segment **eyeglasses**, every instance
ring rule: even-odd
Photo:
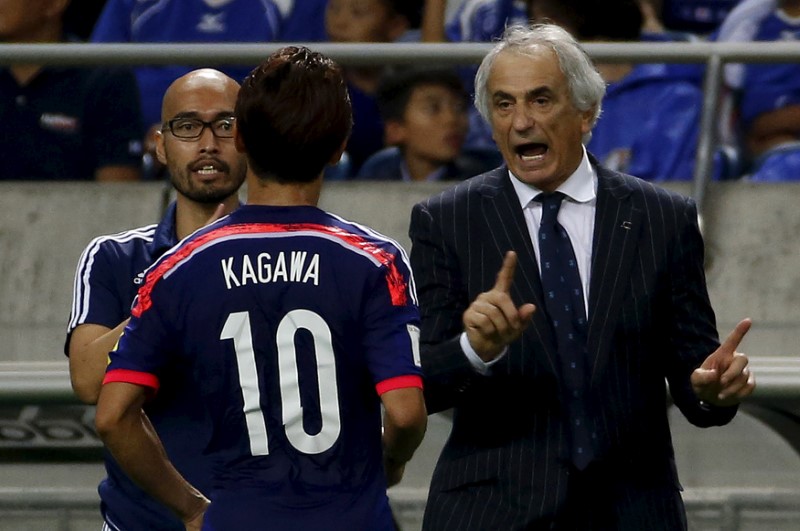
[[[214,136],[218,138],[232,138],[234,135],[234,117],[230,116],[229,117],[219,118],[213,121],[208,122],[195,118],[187,118],[181,117],[170,120],[162,125],[162,133],[166,128],[177,138],[190,140],[200,138],[206,128],[210,128]]]

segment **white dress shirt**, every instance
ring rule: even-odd
[[[568,234],[575,253],[584,296],[584,307],[588,314],[588,302],[591,273],[591,257],[597,196],[597,175],[589,160],[584,147],[582,160],[574,173],[556,189],[566,195],[556,218]],[[509,171],[509,176],[520,203],[536,256],[540,255],[539,250],[538,233],[542,215],[542,204],[533,199],[543,191],[534,186],[521,181]],[[473,367],[482,374],[488,373],[489,368],[503,356],[505,352],[493,360],[487,363],[482,360],[472,348],[464,331],[460,338],[460,344]]]

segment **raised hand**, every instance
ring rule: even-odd
[[[496,282],[492,289],[479,295],[465,311],[462,319],[470,345],[484,361],[490,361],[502,353],[509,344],[518,338],[529,324],[536,308],[533,304],[527,303],[517,307],[511,299],[510,292],[517,263],[516,252],[508,251],[497,277]]]
[[[748,366],[748,359],[746,355],[737,351],[738,346],[751,327],[752,323],[750,319],[745,319],[740,322],[717,350],[713,352],[691,376],[691,383],[696,394],[700,400],[716,406],[730,406],[740,403],[742,399],[751,394],[755,388],[755,378]]]

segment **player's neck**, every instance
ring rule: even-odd
[[[177,239],[182,239],[202,227],[218,218],[217,213],[218,204],[210,204],[198,203],[179,195],[177,199],[177,204],[175,226]],[[227,215],[239,206],[239,202],[238,195],[234,195],[222,202],[224,208],[221,215]]]
[[[252,205],[279,206],[318,206],[321,189],[322,179],[319,178],[309,183],[280,183],[273,181],[261,181],[257,179],[249,179],[247,190],[247,204]]]

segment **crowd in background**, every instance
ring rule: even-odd
[[[547,21],[559,24],[585,43],[604,41],[694,42],[790,41],[800,39],[800,0],[353,0],[8,0],[0,4],[0,42],[301,42],[492,41],[510,24]],[[169,83],[198,65],[140,66],[133,68],[51,66],[16,64],[0,66],[0,118],[16,126],[0,145],[0,155],[7,164],[1,180],[163,180],[165,171],[154,156],[154,132],[162,127],[160,102]],[[354,111],[354,127],[341,163],[327,172],[328,179],[461,180],[496,166],[500,159],[488,128],[470,103],[475,68],[387,67],[346,67],[346,76]],[[603,111],[586,148],[607,166],[652,181],[693,179],[703,97],[703,64],[610,64],[596,65],[608,86]],[[754,181],[788,181],[800,179],[800,64],[794,63],[728,64],[725,77],[726,103],[720,116],[720,140],[714,153],[713,180],[747,178]],[[239,81],[249,72],[248,66],[202,65],[216,67]]]

